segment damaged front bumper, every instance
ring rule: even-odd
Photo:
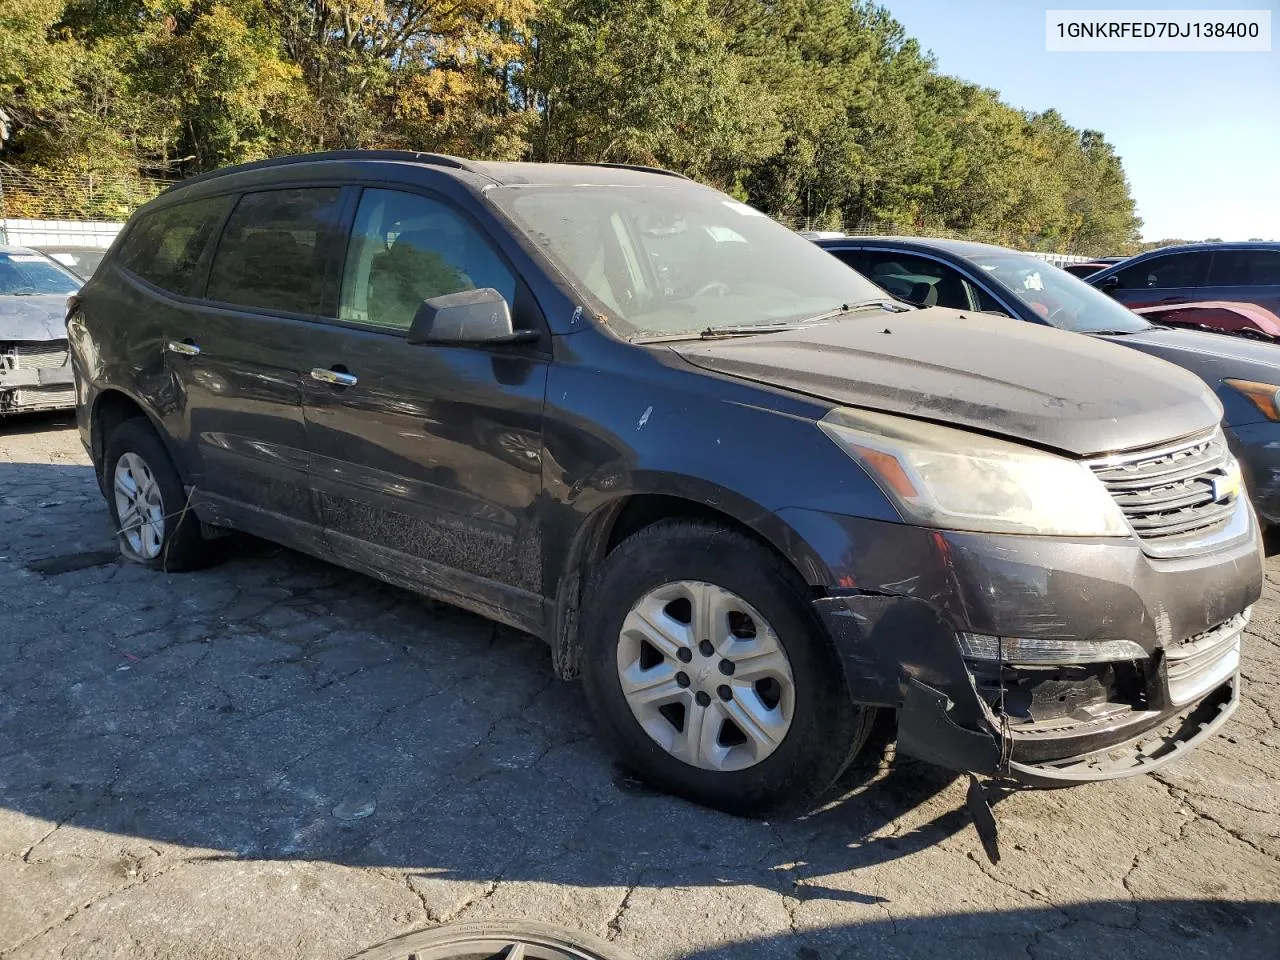
[[[20,413],[69,408],[75,406],[75,394],[73,374],[69,361],[67,341],[16,342],[0,342],[0,413]]]
[[[813,604],[843,658],[851,696],[858,702],[897,710],[899,752],[951,769],[1032,786],[1059,786],[1149,773],[1175,760],[1220,729],[1239,704],[1239,650],[1250,607],[1260,595],[1262,574],[1256,526],[1250,518],[1246,533],[1202,556],[1165,560],[1145,556],[1138,541],[1081,541],[949,533],[821,514],[788,517],[812,545],[847,547],[828,554],[834,588]],[[1026,638],[1061,655],[1030,664],[982,653],[976,639]],[[1118,639],[1126,660],[1070,659],[1074,650],[1114,650]]]

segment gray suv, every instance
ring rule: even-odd
[[[1221,405],[1197,377],[1131,349],[1003,318],[907,309],[812,244],[733,198],[664,171],[594,165],[492,163],[404,152],[344,152],[273,160],[196,177],[141,208],[72,306],[68,321],[82,430],[127,558],[155,568],[188,569],[209,561],[209,537],[242,529],[475,611],[544,639],[560,676],[581,676],[604,741],[651,783],[703,803],[749,815],[810,806],[860,751],[878,717],[895,719],[899,750],[951,768],[1032,784],[1078,783],[1154,770],[1215,733],[1238,704],[1241,632],[1262,585],[1257,525],[1219,426]],[[1172,494],[1184,486],[1213,492],[1184,509]]]

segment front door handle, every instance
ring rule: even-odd
[[[340,370],[320,368],[314,368],[309,372],[312,379],[335,386],[348,387],[356,385],[358,381],[356,375]]]
[[[166,351],[185,357],[194,357],[199,355],[201,351],[199,346],[189,340],[181,341],[171,341],[166,342]]]

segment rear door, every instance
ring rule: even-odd
[[[323,546],[319,519],[310,489],[308,449],[302,403],[300,348],[317,318],[333,312],[337,293],[333,270],[341,251],[335,235],[344,192],[338,185],[320,185],[265,190],[241,194],[227,218],[208,270],[203,300],[182,322],[173,323],[166,336],[167,357],[185,419],[197,501],[207,517],[313,551]]]
[[[1214,252],[1203,299],[1251,303],[1280,314],[1280,250],[1246,249],[1220,249]]]
[[[1188,251],[1161,255],[1145,259],[1121,270],[1115,276],[1118,282],[1112,287],[1102,287],[1116,300],[1132,308],[1164,304],[1191,302],[1206,299],[1204,290],[1212,257],[1210,252]]]
[[[440,194],[370,187],[359,198],[345,263],[337,322],[319,325],[300,347],[306,358],[305,397],[314,486],[329,545],[338,560],[427,591],[525,629],[541,628],[541,534],[538,508],[541,491],[542,414],[549,346],[545,323],[526,287],[480,226]],[[541,343],[493,347],[408,344],[406,336],[421,300],[467,289],[493,287],[507,299],[517,328],[543,331]]]

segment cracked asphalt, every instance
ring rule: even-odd
[[[547,652],[537,641],[452,608],[257,541],[229,540],[227,562],[198,574],[162,575],[116,560],[107,512],[69,419],[47,416],[0,425],[0,957],[337,959],[407,931],[457,919],[537,918],[608,938],[643,960],[785,958],[1245,958],[1278,956],[1280,906],[1280,557],[1268,561],[1269,585],[1247,635],[1245,702],[1224,735],[1162,775],[1056,792],[1016,793],[997,804],[1003,861],[990,866],[962,809],[964,783],[911,761],[849,775],[836,802],[805,820],[766,823],[734,819],[647,791],[612,767],[593,738],[580,687],[553,679]]]

